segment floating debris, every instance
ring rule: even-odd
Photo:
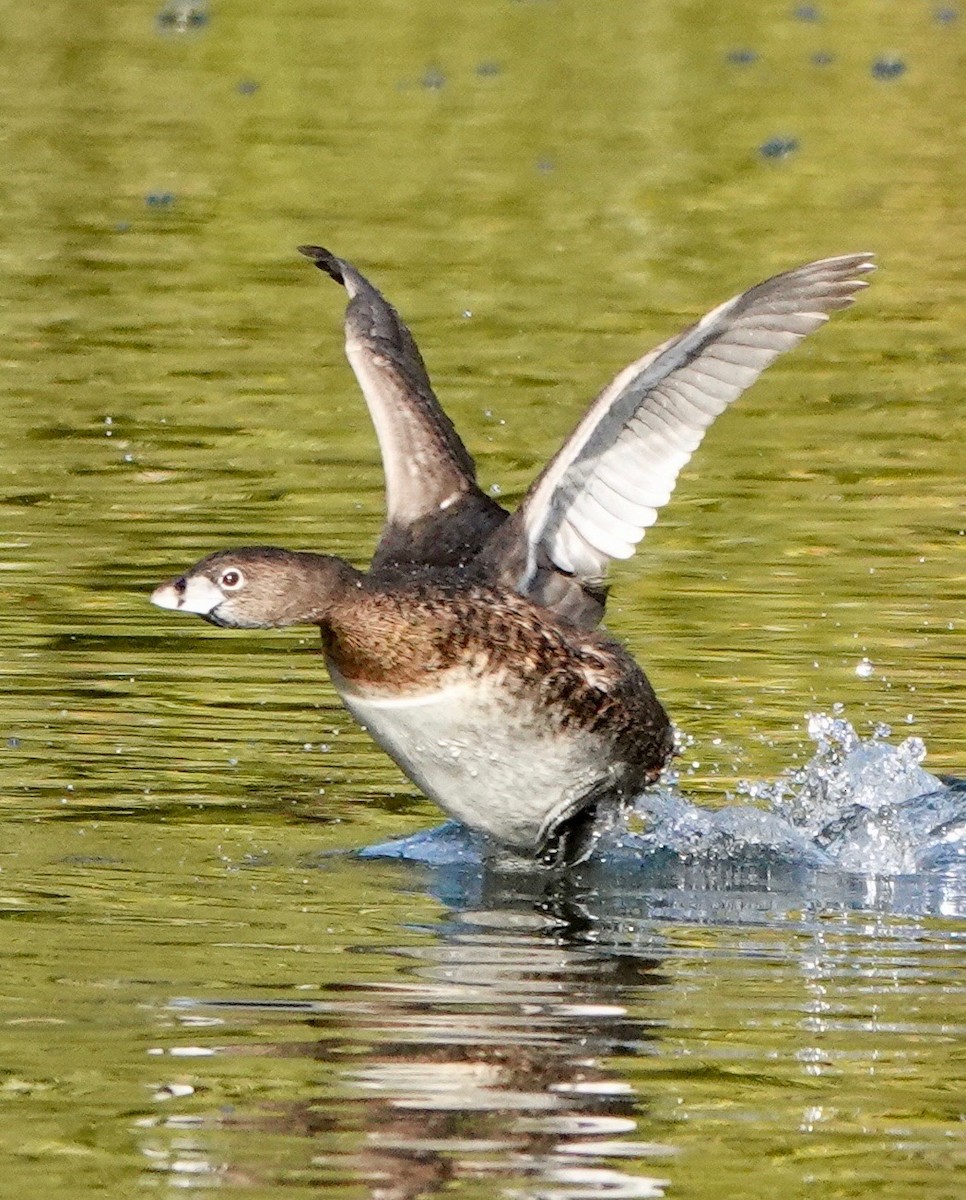
[[[811,5],[799,5],[794,10],[793,15],[796,20],[808,23],[819,23],[822,19],[822,15],[818,7]]]
[[[738,66],[746,66],[751,65],[758,61],[758,53],[749,48],[736,48],[727,52],[725,59],[728,64]]]
[[[145,203],[148,208],[169,208],[173,206],[175,202],[175,195],[167,191],[148,192],[145,197]]]
[[[814,66],[823,67],[830,65],[835,61],[835,55],[826,51],[816,51],[810,57],[810,61]]]

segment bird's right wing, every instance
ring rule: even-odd
[[[600,586],[611,558],[628,558],[671,495],[678,476],[712,423],[777,357],[826,322],[831,312],[848,306],[865,283],[860,277],[874,267],[868,253],[819,260],[769,279],[712,310],[692,327],[625,368],[595,401],[570,438],[542,472],[509,522],[496,532],[484,552],[490,568],[521,593],[553,607],[563,581],[550,578],[560,574],[584,589]]]

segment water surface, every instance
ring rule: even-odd
[[[793,5],[488,0],[460,9],[425,0],[302,4],[160,6],[1,3],[3,393],[0,760],[3,981],[0,985],[0,1189],[18,1195],[121,1197],[175,1187],[260,1194],[772,1197],[776,1194],[951,1198],[962,1191],[962,896],[953,867],[895,874],[590,876],[558,889],[469,867],[352,859],[341,852],[425,830],[439,817],[336,705],[311,637],[220,633],[147,608],[154,582],[216,547],[259,541],[333,551],[364,564],[381,522],[381,475],[372,432],[341,350],[342,297],[292,252],[298,242],[324,243],[368,271],[410,320],[444,402],[479,459],[481,480],[512,502],[614,371],[715,303],[770,273],[825,254],[874,249],[883,265],[858,305],[781,362],[711,432],[635,561],[617,571],[609,624],[638,654],[688,740],[679,789],[715,809],[758,796],[813,754],[805,714],[840,705],[863,739],[881,724],[925,742],[929,772],[964,774],[962,429],[964,294],[963,28],[956,6],[853,0],[807,12]]]

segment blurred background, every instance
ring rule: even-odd
[[[222,986],[280,986],[293,976],[265,946],[314,944],[312,979],[340,977],[347,938],[371,948],[351,964],[361,978],[389,969],[372,947],[404,942],[439,909],[422,891],[401,901],[396,876],[344,866],[303,877],[303,859],[431,825],[439,815],[349,721],[328,685],[315,640],[306,634],[221,633],[148,607],[149,589],[211,550],[255,541],[334,552],[364,565],[382,522],[382,476],[374,434],[341,347],[344,295],[295,254],[296,244],[315,241],[358,264],[399,308],[415,333],[440,397],[478,462],[481,483],[512,505],[600,388],[625,364],[729,296],[773,273],[823,255],[875,250],[881,266],[857,305],[783,359],[711,431],[634,560],[616,570],[608,625],[638,656],[688,741],[680,766],[689,795],[712,806],[807,759],[806,713],[839,705],[862,733],[886,726],[924,739],[931,771],[963,771],[963,352],[966,345],[966,77],[961,6],[941,0],[736,1],[420,0],[135,3],[129,0],[0,1],[0,284],[2,423],[0,427],[0,744],[9,942],[8,1019],[67,1021],[63,1045],[11,1029],[12,1098],[26,1098],[7,1147],[30,1190],[102,1185],[127,1195],[138,1164],[125,1115],[145,1104],[143,1007]],[[740,1137],[723,1152],[710,1194],[732,1195],[744,1163]],[[319,918],[302,932],[250,934],[297,911]],[[81,1029],[103,1057],[109,1029],[127,1038],[99,1075]],[[801,1181],[764,1171],[761,1195]],[[920,1195],[951,1197],[942,1167]],[[778,1105],[763,1162],[789,1115]],[[257,893],[236,870],[265,867]]]

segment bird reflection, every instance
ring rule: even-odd
[[[491,892],[486,903],[446,914],[432,943],[384,949],[407,965],[384,982],[329,985],[319,1000],[300,1004],[232,1003],[233,1023],[245,1012],[278,1018],[289,1012],[312,1037],[259,1045],[255,1054],[315,1059],[335,1067],[341,1086],[272,1109],[222,1116],[222,1126],[312,1139],[311,1159],[317,1182],[365,1183],[373,1200],[401,1200],[437,1194],[457,1181],[552,1185],[552,1196],[663,1196],[661,1180],[613,1169],[611,1160],[659,1156],[669,1149],[631,1140],[644,1102],[614,1064],[614,1058],[646,1055],[660,1030],[647,1020],[648,993],[664,985],[657,945],[628,954],[593,945],[593,921],[563,896],[530,894],[515,880]],[[259,1170],[236,1163],[222,1171],[222,1182],[257,1181]],[[242,1043],[222,1053],[253,1054],[252,1045]]]
[[[603,1061],[608,1056],[640,1053],[654,1034],[643,1020],[629,1015],[627,991],[659,983],[655,961],[612,957],[572,942],[557,920],[529,913],[486,910],[461,914],[440,945],[395,951],[413,961],[408,982],[373,988],[351,985],[329,992],[378,1007],[372,1017],[360,1013],[359,1025],[383,1035],[370,1058],[352,1070],[354,1080],[373,1097],[363,1103],[367,1144],[357,1163],[379,1200],[401,1200],[438,1189],[456,1175],[499,1175],[501,1168],[528,1174],[544,1172],[558,1156],[577,1157],[560,1146],[578,1141],[584,1151],[592,1140],[633,1131],[638,1097]]]

